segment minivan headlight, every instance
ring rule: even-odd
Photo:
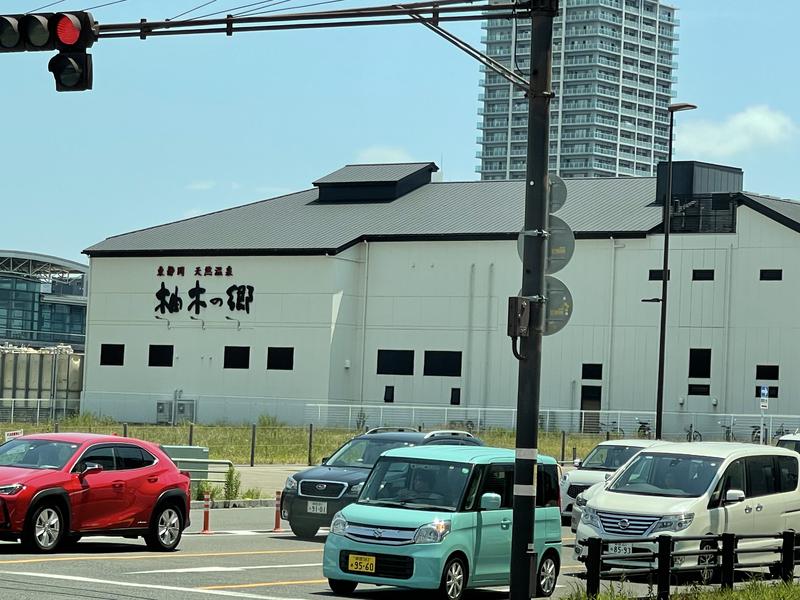
[[[654,528],[654,532],[659,531],[680,531],[689,527],[693,521],[694,513],[680,513],[682,514],[669,515],[662,517],[656,524]]]
[[[587,501],[581,492],[576,498],[575,501],[575,505],[579,507],[583,507],[587,505]]]
[[[289,476],[286,480],[285,485],[285,489],[288,490],[296,490],[298,485],[297,479],[296,481],[293,476]]]
[[[346,528],[348,524],[346,520],[342,515],[341,512],[337,512],[334,516],[330,528],[330,533],[337,535],[344,535]]]
[[[0,486],[0,495],[15,495],[21,491],[26,487],[21,483],[15,483],[13,484]]]
[[[598,516],[595,510],[587,506],[584,506],[582,512],[581,519],[582,523],[598,527],[600,526],[600,521]]]
[[[424,544],[427,543],[437,543],[442,541],[451,530],[451,521],[438,519],[430,523],[420,526],[417,530],[414,537],[414,543]]]

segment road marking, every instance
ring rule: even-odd
[[[115,555],[77,556],[65,556],[42,558],[17,559],[9,560],[0,560],[0,565],[42,563],[76,561],[138,560],[155,558],[152,552],[148,554],[119,556]],[[233,552],[187,553],[166,553],[159,555],[158,559],[175,558],[223,557],[238,556],[273,555],[304,553],[321,553],[324,548],[315,548],[313,549],[290,550],[237,551]]]
[[[301,564],[295,564],[263,565],[236,567],[231,567],[215,566],[157,570],[139,571],[125,573],[126,575],[164,573],[201,573],[224,572],[233,572],[250,570],[271,569],[318,567],[323,563],[303,563]]]
[[[97,579],[77,576],[61,575],[31,572],[0,571],[0,574],[12,576],[24,576],[75,582],[144,589],[152,589],[166,591],[186,592],[198,594],[222,596],[263,600],[301,600],[291,598],[264,596],[242,592],[197,588],[192,588],[151,584],[137,583]]]
[[[304,580],[286,581],[238,584],[206,586],[195,588],[199,590],[219,590],[238,589],[262,587],[286,586],[293,585],[316,584],[327,582],[327,579],[314,579],[312,580]]]

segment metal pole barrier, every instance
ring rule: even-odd
[[[313,461],[313,424],[309,424],[308,437],[308,465],[312,467]]]
[[[562,464],[565,460],[566,440],[566,432],[562,430],[561,435],[561,460]]]
[[[721,573],[721,585],[722,589],[732,589],[735,575],[735,547],[736,543],[735,534],[731,533],[722,533],[722,540]]]
[[[796,535],[794,531],[784,531],[782,535],[781,572],[781,578],[783,581],[788,583],[793,581],[794,575],[794,555],[795,537]]]
[[[194,445],[194,423],[189,423],[188,443],[189,447]]]
[[[657,600],[669,600],[670,594],[671,553],[672,553],[672,536],[662,535],[658,537],[658,560],[657,583]]]
[[[606,441],[610,440],[610,431],[608,430],[604,433],[606,433]]]
[[[210,494],[205,492],[204,497],[204,508],[203,525],[202,534],[211,534],[210,525]]]
[[[128,437],[128,423],[123,423],[123,437]]]
[[[59,433],[59,423],[57,422],[54,423],[54,427],[53,431],[56,433]]]
[[[254,422],[251,426],[251,434],[250,457],[250,466],[252,467],[254,466],[255,458],[256,434],[256,425]]]
[[[281,511],[282,491],[276,491],[275,498],[275,508],[274,525],[273,532],[281,532]]]
[[[600,575],[602,568],[602,539],[595,537],[589,537],[587,544],[588,553],[586,563],[587,574],[586,575],[586,595],[589,600],[594,600],[598,595],[600,591]]]
[[[572,456],[573,464],[577,457],[577,447],[573,446],[572,451]]]

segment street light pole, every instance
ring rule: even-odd
[[[677,103],[669,106],[668,111],[670,116],[669,133],[667,191],[663,211],[664,244],[663,255],[662,283],[660,323],[659,346],[657,388],[655,431],[655,439],[662,439],[665,355],[666,328],[667,312],[667,301],[669,270],[669,239],[671,223],[672,192],[673,180],[673,141],[674,113],[694,109],[698,106],[686,103]]]

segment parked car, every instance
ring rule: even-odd
[[[633,456],[642,449],[661,442],[655,440],[641,439],[622,439],[602,442],[593,448],[583,461],[576,459],[575,464],[576,469],[564,472],[560,480],[562,516],[565,522],[570,519],[575,501],[578,495],[597,483],[607,480],[609,476],[622,466]]]
[[[442,600],[460,600],[467,588],[507,585],[509,581],[514,467],[514,450],[486,447],[423,447],[391,449],[379,458],[356,503],[349,505],[335,515],[324,548],[323,573],[334,593],[347,595],[353,592],[359,582],[437,591]],[[536,581],[537,596],[550,596],[555,588],[561,561],[561,536],[557,465],[554,459],[539,454],[537,474],[537,507],[535,513],[535,551],[538,558]]]
[[[776,445],[779,447],[785,448],[796,451],[796,452],[800,452],[800,434],[795,433],[781,436],[779,438]]]
[[[189,525],[190,491],[189,475],[180,471],[160,448],[150,443],[123,437],[73,433],[32,434],[14,439],[0,446],[0,540],[21,540],[28,550],[49,553],[63,544],[76,542],[84,535],[119,535],[125,537],[143,537],[151,550],[174,551],[179,544],[183,530]]]
[[[288,520],[292,530],[299,538],[314,538],[320,527],[328,527],[335,513],[356,500],[369,473],[381,453],[392,448],[422,445],[459,445],[482,446],[482,441],[467,431],[443,430],[424,433],[408,428],[381,427],[372,429],[351,439],[319,465],[299,472],[287,478],[281,500],[281,515],[284,520]]]
[[[573,534],[577,532],[577,527],[580,522],[583,508],[594,494],[605,486],[606,481],[595,484],[586,490],[578,494],[573,505],[570,520],[570,529]]]
[[[656,551],[656,544],[618,541],[628,536],[632,538],[653,537],[664,534],[678,538],[722,534],[777,534],[783,530],[800,530],[800,494],[798,488],[798,453],[784,448],[727,442],[695,442],[657,446],[642,450],[611,481],[588,498],[576,533],[575,554],[581,561],[586,559],[588,537],[597,537],[618,540],[608,545],[608,554],[628,555]],[[741,539],[737,548],[757,551],[739,555],[737,560],[742,563],[756,563],[774,560],[774,554],[766,549],[774,545],[774,540]],[[676,564],[687,566],[706,566],[713,572],[719,557],[709,554],[696,557],[675,557]],[[675,552],[717,548],[713,541],[676,541]],[[649,564],[649,558],[625,564]]]

